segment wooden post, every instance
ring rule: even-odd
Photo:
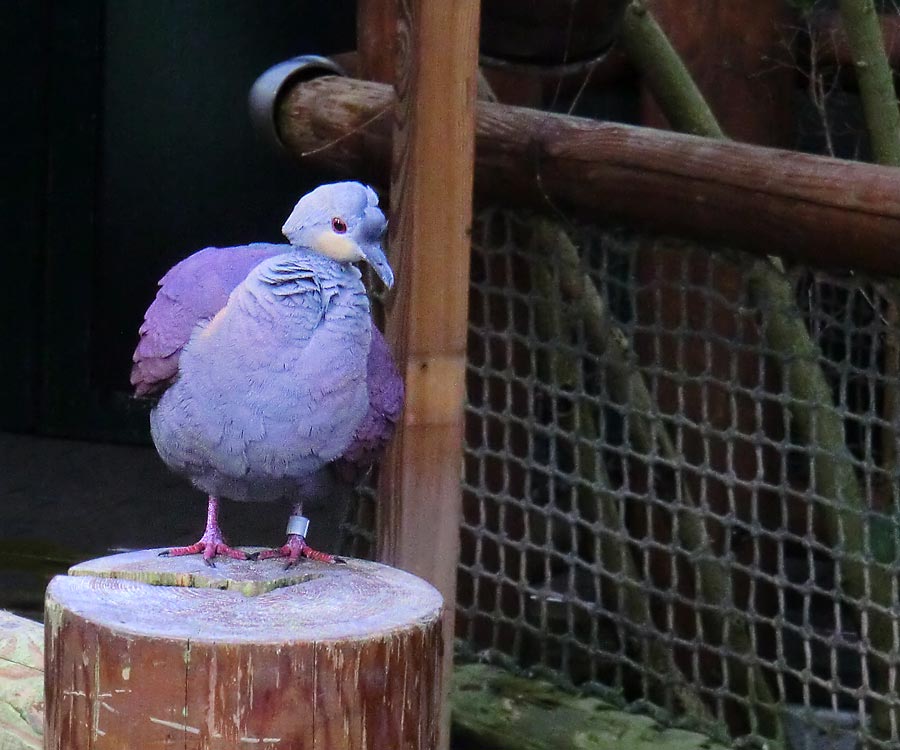
[[[391,83],[395,80],[398,58],[399,0],[360,0],[357,4],[357,48],[359,63],[359,77],[369,80]]]
[[[342,566],[306,562],[286,572],[278,560],[252,562],[221,559],[212,570],[195,557],[159,558],[154,551],[138,551],[84,563],[52,581],[47,591],[45,627],[46,741],[48,750],[175,748],[182,750],[231,750],[235,748],[310,750],[435,750],[438,746],[439,688],[442,668],[441,597],[431,586],[409,574],[379,564],[353,560]]]
[[[398,282],[388,310],[387,335],[406,381],[407,398],[402,420],[382,468],[377,543],[379,559],[424,577],[440,590],[448,604],[444,620],[444,638],[452,644],[461,508],[461,478],[471,210],[474,154],[474,109],[477,90],[478,0],[443,3],[408,0],[400,3],[397,26],[399,58],[394,132],[389,249]],[[449,746],[449,712],[445,711],[441,747]],[[450,682],[444,682],[441,693],[446,699]],[[445,675],[453,654],[447,649]]]

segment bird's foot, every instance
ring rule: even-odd
[[[224,539],[218,523],[219,497],[209,495],[207,519],[205,531],[200,540],[194,544],[184,547],[176,547],[159,553],[160,556],[182,556],[202,553],[204,563],[211,567],[216,567],[212,559],[218,555],[226,556],[239,560],[256,560],[256,553],[251,554],[229,547]]]
[[[183,556],[197,554],[202,554],[204,563],[211,567],[215,567],[213,558],[220,555],[239,560],[256,560],[256,553],[252,554],[231,547],[225,543],[220,531],[216,530],[212,532],[208,530],[199,541],[189,546],[172,548],[159,553],[160,556]]]
[[[343,564],[344,560],[336,556],[318,551],[310,547],[306,542],[304,537],[298,534],[289,534],[285,545],[279,548],[264,551],[259,554],[259,559],[286,558],[285,570],[296,564],[301,557],[320,562],[332,564],[336,563]]]

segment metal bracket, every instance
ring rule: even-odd
[[[318,77],[330,75],[346,76],[345,71],[333,61],[326,57],[315,55],[303,55],[279,63],[271,67],[258,77],[251,88],[248,97],[249,114],[255,130],[261,134],[265,140],[280,149],[284,149],[277,126],[276,116],[279,100],[297,80],[311,80]]]

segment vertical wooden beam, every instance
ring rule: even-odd
[[[423,577],[437,587],[445,597],[444,633],[445,643],[444,696],[448,693],[452,649],[461,506],[461,478],[472,189],[474,164],[474,111],[476,95],[479,11],[479,0],[462,0],[452,3],[429,3],[425,0],[400,0],[395,31],[398,67],[391,187],[389,249],[398,283],[388,306],[387,336],[406,380],[407,401],[401,423],[382,468],[377,539],[378,559]],[[442,747],[449,747],[449,712],[444,710]],[[372,0],[367,15],[377,6],[385,7],[385,0]]]
[[[399,9],[399,0],[358,0],[357,9],[357,47],[360,78],[391,84],[395,78],[397,67],[397,52]]]

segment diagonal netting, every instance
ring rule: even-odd
[[[897,294],[890,280],[800,266],[780,270],[777,262],[623,230],[566,225],[493,208],[479,214],[473,232],[465,454],[457,634],[475,648],[503,652],[524,666],[541,666],[578,685],[601,684],[627,700],[653,702],[671,715],[723,726],[742,743],[796,750],[898,746],[897,656],[900,651],[896,508],[898,376]],[[352,552],[369,551],[372,503],[362,502]]]

